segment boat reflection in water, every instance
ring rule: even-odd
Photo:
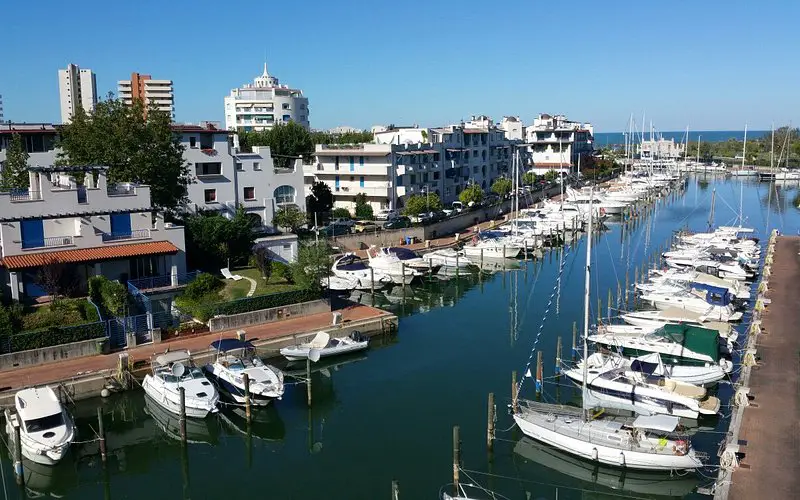
[[[206,418],[202,419],[192,418],[186,418],[186,427],[187,443],[215,445],[219,442],[220,429],[219,424],[215,418]],[[145,407],[144,412],[152,417],[156,424],[166,436],[177,441],[181,441],[180,432],[179,416],[172,413],[166,410],[146,394],[144,397]]]
[[[524,460],[523,464],[531,467],[532,473],[529,477],[542,477],[551,478],[546,482],[554,488],[559,497],[566,498],[558,490],[560,484],[567,490],[591,490],[596,495],[592,498],[601,498],[604,493],[615,498],[620,497],[620,492],[638,497],[653,498],[681,498],[691,493],[698,485],[699,479],[694,473],[687,473],[683,475],[666,473],[626,470],[594,464],[564,453],[550,446],[524,437],[515,445],[514,452]],[[553,475],[552,470],[569,477],[559,478]],[[543,487],[537,486],[537,496],[541,493]],[[576,484],[574,478],[583,483]]]
[[[276,405],[269,405],[265,407],[253,407],[251,410],[251,419],[249,429],[249,434],[253,437],[265,441],[280,441],[284,439],[286,431],[285,425],[278,412]],[[248,435],[248,427],[245,407],[232,404],[223,404],[219,413],[219,418],[224,426],[230,430],[243,435]]]

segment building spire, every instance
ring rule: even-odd
[[[268,75],[267,67],[267,63],[265,59],[264,63],[264,67],[262,77],[266,78],[270,75]]]

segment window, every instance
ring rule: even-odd
[[[361,188],[364,188],[365,186],[365,180],[364,176],[360,176],[359,180],[359,184]]]
[[[337,176],[335,176],[335,190],[338,191],[339,191],[340,187],[340,178],[337,174]]]
[[[355,177],[354,176],[350,176],[350,182],[354,182],[355,181]]]
[[[354,170],[354,156],[350,156],[349,159],[350,167],[350,171],[353,172]]]
[[[335,170],[338,170],[339,168],[339,158],[337,155],[335,158],[334,156],[335,164]]]
[[[199,176],[204,176],[221,175],[221,162],[207,162],[205,163],[196,163],[195,166],[196,174],[199,178]]]
[[[283,103],[282,105],[282,109],[287,110],[291,109],[290,108],[290,104],[286,103]]]
[[[235,165],[237,171],[242,171],[244,170],[243,165],[241,162],[236,162]]]
[[[190,148],[196,148],[197,146],[196,141],[196,137],[192,136],[191,136],[189,140],[190,144]]]
[[[293,186],[283,185],[275,189],[274,196],[275,200],[278,205],[289,204],[294,203],[295,199],[296,192]],[[338,190],[339,184],[339,179],[337,175],[336,182],[336,186]]]
[[[362,166],[364,165],[364,156],[359,156],[359,165]]]
[[[291,116],[287,114],[286,114],[282,116],[282,120],[285,122],[287,122],[291,121]]]
[[[201,134],[200,139],[200,149],[214,149],[214,143],[212,134]]]
[[[131,226],[131,218],[129,213],[122,214],[111,214],[110,219],[111,236],[126,237],[124,236],[130,237],[132,233]]]
[[[416,176],[415,174],[411,174],[410,177],[410,182],[411,184],[415,184],[416,182]]]
[[[422,176],[422,182],[428,182],[428,173],[423,173]]]
[[[403,180],[404,176],[400,175],[402,176],[397,176],[397,186],[403,186]]]
[[[205,203],[215,203],[216,201],[216,190],[214,189],[208,189],[204,190],[204,195]]]
[[[434,172],[433,173],[433,179],[435,180],[439,180],[440,178],[440,172],[436,171]]]
[[[254,200],[255,198],[255,191],[254,187],[244,187],[244,199],[247,200]]]
[[[261,169],[260,164],[259,162],[254,162],[253,165],[253,170],[258,171],[262,170]]]

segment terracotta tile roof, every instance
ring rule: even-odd
[[[9,256],[0,260],[0,264],[9,270],[42,266],[49,261],[53,260],[64,263],[70,263],[91,262],[138,256],[159,254],[176,253],[179,249],[169,242],[164,241],[133,244],[114,245],[84,249],[66,250]]]

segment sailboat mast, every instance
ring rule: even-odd
[[[739,215],[739,227],[741,228],[743,224],[743,180],[740,175],[740,192]],[[747,137],[747,124],[745,124],[743,145],[743,149],[741,170],[744,171],[745,169],[746,145]]]
[[[711,206],[709,216],[708,225],[708,229],[709,231],[713,230],[714,217],[715,203],[716,190],[715,187],[712,191]]]
[[[774,122],[771,127],[771,142],[770,163],[770,172],[774,173],[774,166],[773,162],[774,160]]]
[[[586,392],[588,373],[588,344],[589,328],[590,306],[591,265],[591,252],[593,235],[592,230],[593,209],[590,203],[588,227],[587,228],[587,243],[585,273],[584,319],[583,346],[583,364],[582,397],[585,398]],[[583,416],[585,420],[588,420],[588,415],[584,404]],[[594,185],[590,192],[590,200],[593,200]]]

